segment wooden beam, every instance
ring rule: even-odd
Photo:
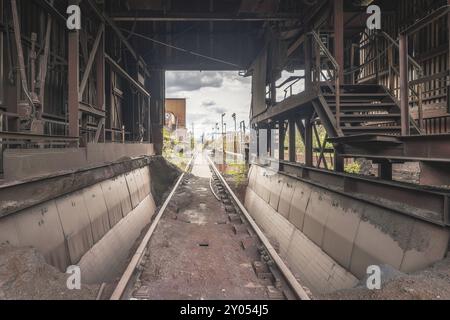
[[[93,47],[89,55],[88,61],[86,66],[80,86],[79,91],[79,101],[82,101],[82,99],[92,68],[96,58],[99,45],[103,37],[104,29],[104,24],[102,23],[97,33],[96,38],[94,42]]]

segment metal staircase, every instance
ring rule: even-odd
[[[383,85],[367,85],[357,84],[355,85],[340,85],[340,103],[339,126],[338,131],[340,136],[349,136],[370,134],[387,135],[397,136],[401,135],[401,116],[399,104]],[[323,99],[320,99],[323,108],[328,108],[334,116],[334,121],[337,125],[336,104],[336,96],[334,88],[327,85],[321,85],[320,89]],[[418,133],[414,120],[411,119],[411,133]]]

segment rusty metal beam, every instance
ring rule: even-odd
[[[344,74],[344,0],[334,0],[334,35],[335,33],[334,42],[334,53],[336,61],[339,66],[339,78],[343,84]]]
[[[85,0],[101,20],[101,21],[110,26],[119,38],[129,51],[135,60],[138,60],[138,55],[133,47],[128,41],[127,39],[109,16],[100,9],[93,0]]]
[[[304,166],[297,163],[292,163],[285,161],[279,161],[281,174],[285,174],[308,184],[368,203],[378,207],[385,208],[408,216],[435,224],[439,226],[450,226],[450,201],[450,193],[445,189],[436,189],[398,182],[381,180],[372,178],[336,172]]]
[[[305,165],[308,167],[313,167],[313,133],[311,120],[312,119],[308,118],[305,121]]]
[[[409,104],[409,95],[408,72],[408,36],[405,34],[400,34],[400,49],[399,53],[400,75],[400,98],[401,120],[401,132],[403,136],[408,136],[410,133],[410,127]]]
[[[140,10],[138,11],[133,11],[117,13],[112,16],[112,20],[120,22],[162,22],[169,21],[173,22],[184,21],[206,21],[204,22],[219,21],[246,22],[284,21],[295,20],[299,20],[303,18],[300,14],[283,14],[281,13],[273,14],[241,13],[238,15],[226,13],[213,13],[209,12],[203,13],[164,13],[145,10]]]
[[[105,59],[108,64],[117,72],[128,81],[137,89],[143,94],[147,97],[150,97],[150,93],[139,83],[130,75],[116,62],[109,55],[105,54]]]
[[[79,137],[79,49],[79,30],[73,30],[68,33],[68,100],[69,122],[69,135],[73,137]],[[78,4],[78,1],[74,0],[70,0],[68,4]]]
[[[33,107],[33,101],[28,87],[27,80],[27,76],[25,66],[23,48],[21,38],[21,32],[19,14],[18,16],[17,1],[15,0],[11,0],[11,5],[13,21],[14,34],[18,57],[19,68],[21,81],[22,89],[31,107]]]
[[[50,51],[50,45],[52,25],[53,20],[52,19],[52,15],[48,13],[47,17],[47,21],[44,48],[44,53],[41,59],[40,66],[40,78],[39,82],[40,88],[40,93],[39,98],[41,105],[42,109],[42,113],[44,113],[45,107],[44,103],[45,95],[45,88],[46,80],[48,69],[48,63]],[[54,0],[51,0],[51,5],[53,5]]]
[[[289,119],[289,161],[291,162],[295,162],[296,160],[296,121],[293,119]]]
[[[53,0],[52,1],[44,0],[32,0],[36,3],[39,4],[41,8],[42,8],[50,15],[59,23],[66,25],[67,17],[66,17],[57,10],[53,5]]]

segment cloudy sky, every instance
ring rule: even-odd
[[[207,71],[203,72],[191,71],[171,71],[166,73],[166,98],[187,98],[187,123],[190,130],[193,122],[194,124],[196,137],[200,137],[203,133],[210,134],[216,123],[221,121],[221,114],[226,113],[224,120],[227,124],[227,129],[234,129],[234,123],[231,115],[236,112],[237,116],[238,128],[240,121],[245,120],[248,127],[251,98],[251,78],[246,78],[239,76],[238,72],[232,71]]]
[[[244,78],[234,71],[207,71],[203,72],[195,71],[171,71],[166,73],[166,98],[187,98],[187,124],[190,130],[194,122],[195,134],[199,138],[203,133],[210,135],[214,126],[218,121],[220,126],[222,112],[227,114],[224,119],[227,125],[227,129],[234,130],[234,122],[231,116],[235,112],[237,115],[237,124],[238,128],[241,121],[245,120],[247,127],[249,124],[249,118],[251,99],[251,77]],[[291,73],[284,71],[281,77],[277,82],[277,85],[281,85],[284,81],[290,77],[303,75],[303,71],[296,71]],[[293,82],[289,82],[281,88],[277,90],[277,101],[283,101],[285,94],[284,89],[288,88]],[[304,90],[304,85],[303,81],[293,83],[293,95]]]

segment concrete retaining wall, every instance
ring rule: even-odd
[[[366,270],[369,265],[388,264],[404,272],[414,272],[442,259],[447,252],[449,240],[449,230],[403,215],[314,186],[284,175],[275,174],[267,169],[253,165],[249,174],[249,184],[246,196],[245,205],[258,224],[274,239],[279,242],[281,254],[290,266],[299,276],[302,282],[310,287],[313,292],[326,293],[354,286],[358,281],[366,276]]]
[[[94,185],[13,214],[0,219],[0,244],[7,244],[15,246],[32,246],[38,249],[45,257],[48,262],[63,271],[70,265],[80,265],[83,279],[90,282],[100,282],[112,277],[115,270],[120,267],[119,262],[124,263],[129,252],[144,227],[150,223],[156,207],[151,192],[151,173],[149,167],[145,166]]]

